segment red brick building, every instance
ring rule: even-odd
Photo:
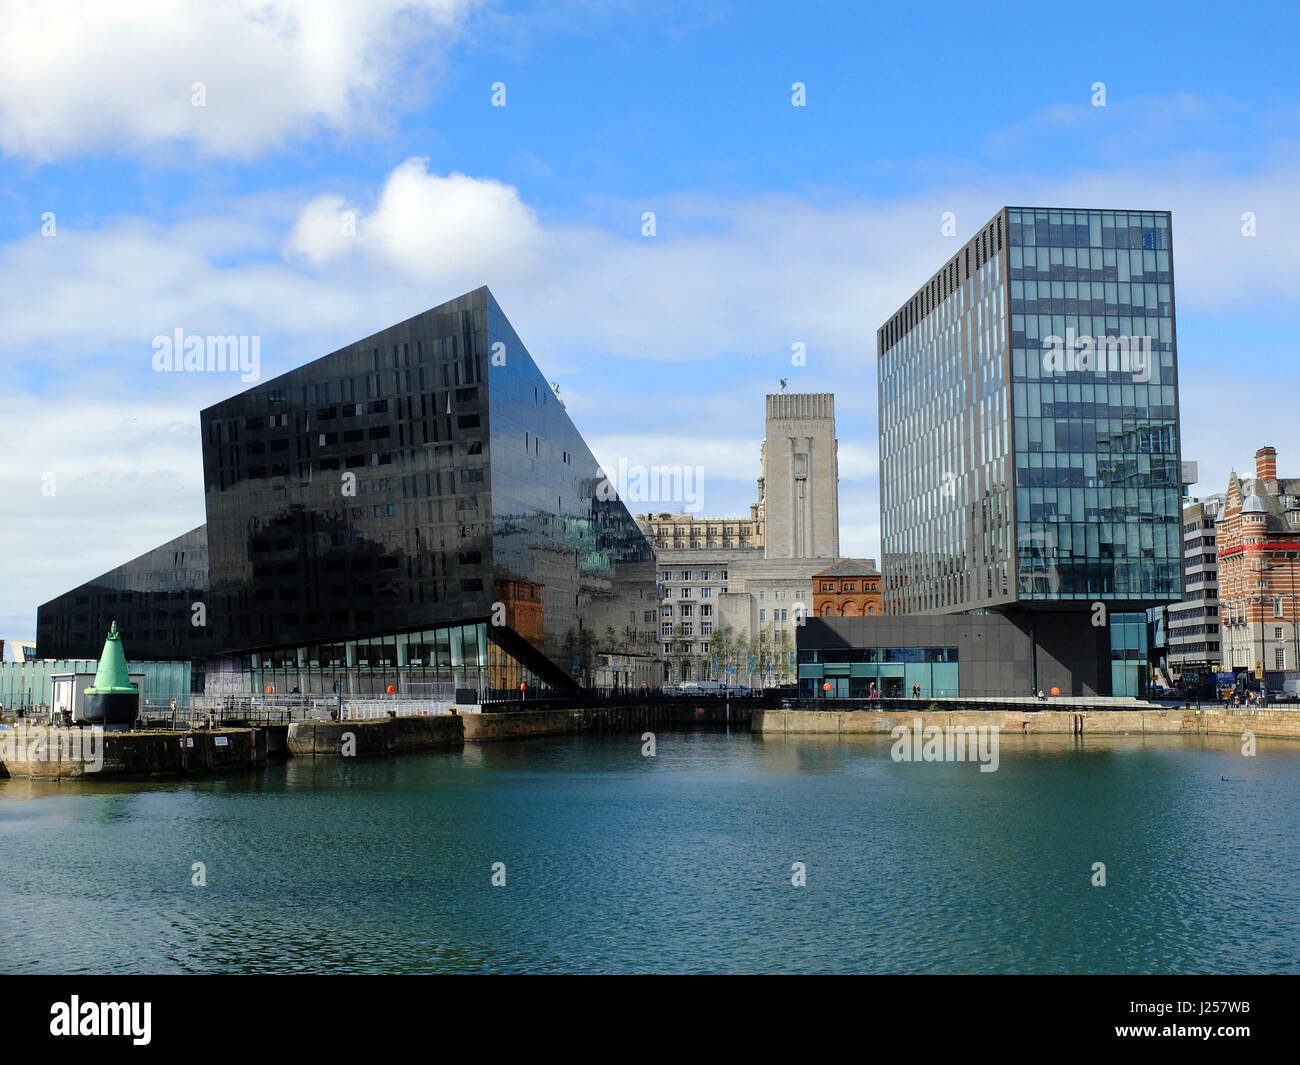
[[[1254,478],[1239,478],[1235,472],[1230,475],[1225,503],[1217,522],[1217,537],[1223,668],[1236,672],[1261,670],[1268,674],[1297,669],[1298,654],[1297,609],[1300,604],[1300,479],[1279,479],[1276,449],[1266,446],[1257,451]],[[1270,686],[1280,686],[1281,677],[1267,677]]]
[[[880,574],[873,560],[845,558],[812,575],[814,615],[819,617],[838,616],[877,616],[883,613]]]

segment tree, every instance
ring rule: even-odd
[[[743,637],[738,637],[735,631],[724,622],[720,622],[714,630],[709,641],[710,655],[717,661],[719,669],[724,669],[730,665],[736,665],[735,660],[741,652]]]
[[[784,683],[790,683],[790,670],[789,665],[791,653],[794,649],[794,642],[788,629],[782,628],[777,636],[774,650],[775,660],[774,674]]]

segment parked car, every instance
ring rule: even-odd
[[[661,694],[667,697],[677,697],[681,695],[682,691],[680,686],[675,684],[667,684],[662,687]]]
[[[723,689],[723,695],[733,698],[744,698],[751,696],[751,691],[747,686],[731,685],[726,685]]]

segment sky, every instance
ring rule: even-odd
[[[0,0],[0,638],[31,638],[38,605],[204,521],[198,410],[250,386],[229,372],[158,373],[153,338],[185,334],[259,336],[262,381],[486,283],[601,462],[702,466],[705,516],[746,515],[755,495],[766,392],[835,392],[840,462],[841,552],[879,559],[875,329],[1004,204],[1172,211],[1183,455],[1200,465],[1198,496],[1224,490],[1230,470],[1251,473],[1257,447],[1275,445],[1281,473],[1300,472],[1300,200],[1300,86],[1293,74],[1300,19],[1295,5],[1182,3],[954,4],[442,0],[73,3]]]

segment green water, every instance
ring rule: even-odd
[[[249,776],[162,784],[56,784],[0,780],[0,972],[750,972],[1300,972],[1300,743],[1261,741],[1257,757],[1242,757],[1240,740],[1226,737],[1004,737],[997,772],[980,774],[975,764],[893,762],[888,738],[819,739],[660,732],[656,757],[646,758],[636,735],[532,740],[387,759],[290,761]],[[1094,862],[1105,862],[1107,886],[1092,887]],[[806,866],[806,887],[790,883],[795,861]],[[505,887],[490,883],[496,862],[505,863]],[[192,886],[196,861],[206,868],[206,886]]]

